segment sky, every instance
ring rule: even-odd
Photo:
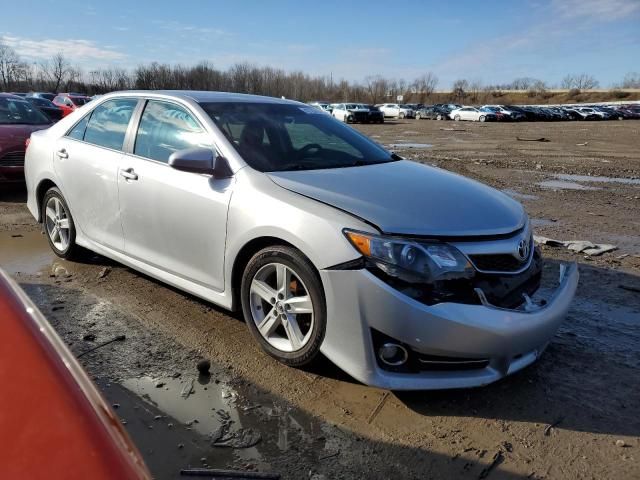
[[[626,73],[640,70],[640,0],[458,0],[454,1],[370,0],[228,0],[137,0],[25,0],[5,2],[0,17],[0,41],[13,47],[25,61],[40,62],[60,52],[85,71],[114,66],[129,68],[149,62],[192,64],[205,60],[222,69],[239,62],[245,62],[355,81],[374,75],[411,80],[424,72],[433,72],[439,79],[438,88],[448,88],[456,79],[463,78],[485,84],[507,83],[518,77],[536,77],[556,86],[567,73],[587,73],[596,77],[604,88],[620,82]]]

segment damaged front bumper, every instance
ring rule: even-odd
[[[327,328],[322,350],[325,355],[359,381],[369,385],[398,390],[441,389],[472,387],[485,385],[515,372],[534,362],[541,354],[564,318],[576,291],[579,275],[576,264],[560,265],[559,285],[543,299],[537,293],[533,298],[525,297],[526,302],[515,310],[492,305],[482,291],[477,291],[481,304],[468,304],[448,302],[426,305],[396,290],[367,270],[323,270],[321,274],[327,297]],[[379,363],[377,338],[391,339],[406,348],[414,360],[406,369],[389,369]]]

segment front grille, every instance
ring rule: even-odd
[[[477,269],[481,271],[500,272],[515,272],[523,268],[527,263],[529,259],[522,260],[510,254],[481,254],[477,255],[470,255],[470,259]]]
[[[9,152],[0,158],[0,166],[5,167],[24,167],[25,151],[15,151],[13,152]]]
[[[369,113],[367,112],[355,112],[352,114],[354,119],[357,121],[364,121],[368,119],[369,115]]]

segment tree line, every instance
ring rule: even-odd
[[[396,101],[399,95],[403,95],[403,102],[424,103],[433,100],[439,81],[435,73],[427,72],[410,81],[403,79],[392,79],[379,75],[367,76],[361,83],[342,79],[335,82],[331,76],[313,76],[301,71],[291,71],[265,66],[259,66],[248,63],[238,63],[226,69],[219,69],[207,61],[191,66],[163,64],[155,62],[142,65],[130,70],[116,67],[103,68],[84,72],[73,64],[63,53],[58,53],[48,60],[37,63],[29,63],[22,60],[12,47],[0,43],[0,87],[5,91],[67,91],[80,92],[92,95],[127,89],[178,89],[211,90],[247,93],[289,98],[305,101],[315,100],[378,103]],[[448,97],[453,101],[478,101],[497,97],[500,90],[515,90],[528,92],[530,97],[543,96],[549,87],[544,81],[530,77],[520,77],[508,83],[486,85],[478,80],[460,79],[455,81]],[[562,79],[561,88],[578,90],[597,88],[600,84],[593,76],[583,73],[568,75]],[[640,73],[628,73],[617,88],[640,88]]]

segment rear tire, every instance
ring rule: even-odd
[[[401,112],[398,117],[399,119],[403,119],[405,118],[405,114]]]
[[[60,190],[56,187],[52,187],[44,195],[41,207],[43,228],[49,244],[54,253],[61,258],[69,259],[76,258],[80,252],[80,247],[75,243],[76,235],[75,225],[68,206]]]
[[[486,118],[486,117],[482,115],[482,116],[479,117],[479,121],[481,122],[485,122]]]
[[[326,307],[324,293],[320,279],[313,265],[301,252],[289,246],[272,246],[264,249],[255,254],[248,263],[242,277],[240,292],[243,314],[250,332],[264,350],[270,355],[286,365],[298,367],[311,363],[319,356],[326,329]],[[301,313],[295,313],[298,308]],[[286,303],[294,299],[293,303]]]

